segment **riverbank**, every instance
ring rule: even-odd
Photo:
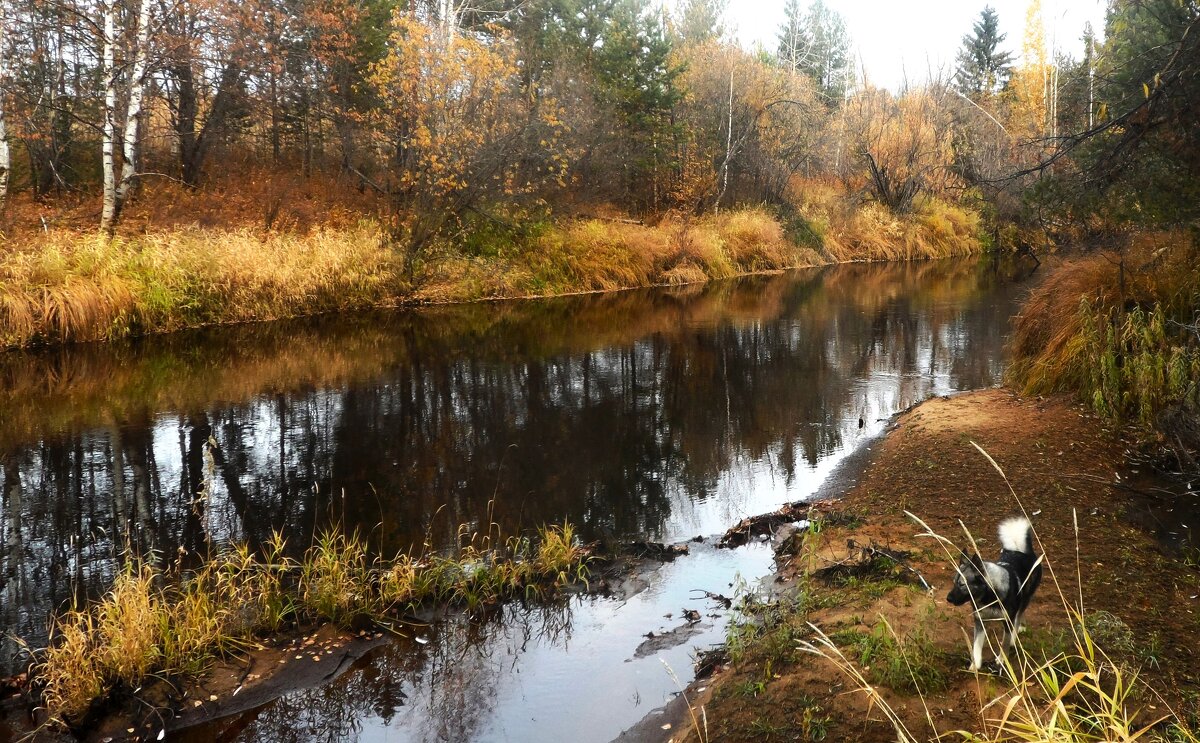
[[[456,555],[401,553],[390,559],[371,557],[366,541],[355,534],[328,532],[318,535],[300,560],[291,559],[285,539],[277,533],[258,554],[246,545],[235,545],[207,558],[191,571],[178,564],[165,569],[148,562],[130,561],[104,596],[55,615],[48,648],[29,652],[31,662],[17,678],[0,680],[0,691],[29,706],[32,738],[66,729],[78,736],[100,736],[123,729],[137,737],[153,737],[193,702],[205,703],[198,690],[223,689],[206,697],[222,710],[245,688],[264,702],[274,697],[262,687],[302,688],[335,678],[344,667],[340,663],[319,677],[287,671],[285,681],[273,678],[294,652],[296,660],[320,661],[342,649],[349,662],[371,648],[354,638],[353,629],[376,640],[404,628],[417,613],[453,609],[479,615],[512,598],[538,599],[588,581],[589,548],[580,544],[571,525],[539,527],[536,536],[501,537],[495,524],[484,536],[460,526],[461,543]],[[246,670],[239,676],[234,670],[246,662]]]
[[[841,266],[664,290],[646,290],[533,302],[485,304],[205,331],[119,344],[94,344],[5,356],[13,414],[6,419],[1,477],[14,533],[17,579],[34,594],[4,603],[6,625],[36,648],[46,646],[43,617],[64,607],[61,594],[39,593],[59,565],[24,544],[61,543],[86,595],[101,597],[124,562],[118,545],[197,555],[230,538],[260,544],[279,528],[300,548],[336,514],[346,533],[369,534],[384,555],[431,538],[436,547],[455,544],[458,523],[498,522],[503,533],[564,517],[587,528],[585,540],[609,535],[674,541],[721,533],[737,519],[807,495],[841,457],[883,427],[878,421],[918,398],[995,384],[1002,368],[1001,342],[1026,271],[1000,262],[967,260]],[[467,739],[470,730],[527,731],[531,739],[570,737],[578,729],[597,742],[611,738],[677,689],[659,658],[687,677],[690,645],[721,641],[726,618],[701,618],[701,632],[677,647],[640,658],[646,633],[678,638],[683,607],[701,609],[695,588],[731,595],[736,576],[762,576],[770,570],[770,549],[760,543],[733,551],[698,544],[631,601],[577,599],[543,615],[517,603],[451,634],[437,628],[428,645],[391,643],[337,682],[246,716],[253,726],[241,739],[284,738],[291,724],[416,736],[457,708],[447,739]],[[517,659],[517,673],[489,662],[497,656]],[[653,393],[655,415],[645,415],[647,389]],[[594,696],[598,677],[614,694]],[[462,706],[463,695],[489,703]]]
[[[206,198],[183,191],[173,195],[182,203],[129,218],[127,231],[110,240],[74,224],[80,220],[47,221],[39,214],[38,230],[14,231],[0,251],[0,348],[115,339],[201,327],[400,306],[548,296],[702,282],[720,278],[841,262],[938,258],[981,253],[980,216],[971,210],[931,198],[920,203],[914,213],[897,217],[872,204],[857,205],[833,188],[816,188],[787,221],[763,208],[746,208],[698,218],[663,217],[650,224],[614,215],[471,226],[460,240],[438,243],[411,262],[389,242],[383,223],[369,212],[330,208],[326,220],[278,214],[255,227],[251,204],[240,220],[202,213],[206,201],[197,201],[193,222],[184,220],[188,201]]]
[[[1124,463],[1125,444],[1095,417],[1060,398],[1022,398],[1001,389],[933,399],[901,416],[858,482],[816,518],[825,527],[791,539],[793,556],[783,556],[778,573],[784,584],[770,601],[749,606],[750,622],[729,631],[727,668],[694,686],[693,707],[705,707],[706,731],[662,732],[661,740],[798,740],[895,741],[900,725],[915,741],[964,730],[991,740],[999,735],[998,718],[1027,722],[1047,723],[1050,699],[1027,671],[1040,666],[1065,685],[1074,670],[1097,670],[1108,693],[1116,682],[1128,685],[1128,694],[1115,705],[1126,711],[1134,729],[1159,721],[1154,733],[1160,740],[1194,740],[1200,705],[1200,675],[1196,656],[1200,641],[1200,575],[1191,553],[1163,543],[1145,524],[1164,518],[1177,520],[1166,530],[1186,533],[1185,501],[1148,503],[1147,488]],[[953,578],[953,561],[906,511],[921,519],[934,532],[965,545],[961,520],[988,558],[996,552],[995,524],[1023,507],[1032,519],[1048,570],[1021,635],[1027,672],[1017,671],[1024,702],[1012,704],[1014,683],[1000,675],[967,673],[969,614],[943,600]],[[1058,722],[1080,721],[1099,700],[1076,688]],[[1082,660],[1075,646],[1081,623],[1099,650],[1091,660]],[[1007,475],[1009,485],[972,441],[987,451]],[[842,662],[804,652],[806,642],[814,649]],[[810,624],[831,640],[826,646]],[[858,668],[862,681],[847,672]],[[858,689],[865,681],[872,695]]]

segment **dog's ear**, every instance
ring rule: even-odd
[[[964,551],[960,551],[960,559],[958,565],[958,572],[963,574],[964,576],[972,573],[974,566],[971,555]]]
[[[968,561],[975,569],[981,573],[984,571],[984,561],[981,555],[974,553],[968,556]]]

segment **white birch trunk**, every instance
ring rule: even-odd
[[[4,4],[4,0],[0,0],[0,206],[3,206],[7,199],[11,161],[4,106],[4,92],[6,88],[8,73],[6,50],[7,34],[7,9]]]
[[[149,54],[149,29],[151,17],[151,0],[142,0],[139,11],[135,57],[130,79],[130,88],[123,140],[123,160],[121,176],[116,188],[117,206],[118,214],[136,177],[140,140],[140,128]]]
[[[103,45],[102,54],[104,97],[104,120],[102,134],[103,204],[101,220],[101,230],[111,234],[114,228],[118,209],[116,187],[115,160],[116,111],[117,101],[115,55],[116,33],[115,0],[106,0],[103,5]]]
[[[731,66],[730,75],[727,132],[726,151],[722,169],[722,184],[716,199],[714,206],[714,214],[719,212],[720,202],[723,198],[726,192],[728,185],[728,176],[730,164],[733,155],[732,150],[733,101],[734,91],[734,71]]]

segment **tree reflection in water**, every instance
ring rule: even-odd
[[[388,728],[396,718],[409,714],[416,721],[409,730],[415,739],[426,741],[465,741],[474,738],[481,725],[491,718],[498,700],[494,692],[499,678],[512,672],[519,656],[530,643],[565,646],[570,636],[570,606],[566,601],[543,605],[511,604],[477,618],[454,617],[437,623],[436,628],[409,627],[410,636],[433,637],[427,644],[401,640],[385,645],[360,662],[335,683],[286,695],[276,702],[211,726],[182,733],[180,740],[240,740],[267,743],[338,742],[358,739],[366,719]]]
[[[296,549],[307,545],[314,531],[335,522],[360,530],[387,553],[406,549],[429,536],[436,547],[452,544],[460,523],[485,529],[490,500],[503,532],[570,518],[588,538],[679,538],[720,529],[738,517],[808,493],[829,459],[878,419],[929,395],[990,385],[999,381],[1003,340],[1018,288],[1012,271],[993,263],[941,262],[837,267],[687,287],[211,330],[109,346],[81,346],[0,358],[0,624],[36,645],[44,640],[48,614],[76,596],[104,591],[127,552],[201,555],[233,539],[258,543],[280,528]]]

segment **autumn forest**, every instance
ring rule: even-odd
[[[1114,1],[1105,31],[1088,29],[1083,58],[1070,59],[1048,45],[1040,2],[1029,5],[1023,39],[1004,39],[991,8],[965,33],[957,64],[894,91],[876,87],[857,70],[849,32],[838,13],[818,0],[809,6],[790,0],[774,48],[741,48],[725,26],[722,1],[692,0],[670,11],[645,0],[536,0],[529,2],[290,0],[286,2],[7,0],[0,4],[0,224],[7,245],[0,259],[0,342],[11,347],[58,340],[108,338],[194,326],[404,303],[547,294],[701,280],[752,271],[837,261],[949,256],[993,249],[1035,251],[1129,225],[1183,225],[1195,216],[1196,7],[1171,0]]]
[[[893,552],[874,542],[911,537],[910,507],[959,526],[987,511],[989,538],[1016,489],[976,441],[997,440],[996,458],[1021,465],[1038,525],[1080,584],[1078,616],[1026,635],[1070,661],[1030,678],[1072,679],[1060,690],[1019,687],[1010,700],[1053,700],[1024,732],[975,740],[1101,740],[1122,700],[1078,723],[1079,737],[1052,735],[1037,726],[1088,694],[1132,688],[1082,640],[1073,652],[1064,638],[1085,625],[1079,527],[1124,574],[1096,573],[1102,597],[1154,584],[1136,597],[1159,689],[1195,706],[1159,719],[1183,732],[1151,740],[1197,741],[1193,619],[1156,615],[1154,590],[1196,598],[1200,549],[1192,534],[1149,535],[1181,524],[1200,482],[1200,3],[1196,0],[1108,0],[1103,23],[1065,41],[1043,0],[979,12],[953,35],[954,57],[887,84],[873,79],[839,1],[787,0],[770,42],[747,43],[738,33],[739,6],[714,0],[0,0],[0,706],[0,742],[27,722],[29,735],[164,738],[169,723],[205,739],[337,739],[400,722],[430,739],[607,739],[647,716],[642,699],[675,698],[690,643],[724,647],[727,674],[712,720],[760,741],[783,719],[794,739],[826,740],[828,724],[875,723],[886,703],[842,715],[843,682],[813,681],[835,697],[809,699],[778,672],[809,674],[798,648],[817,649],[811,610],[846,608],[841,642],[827,645],[867,688],[988,689],[994,680],[965,679],[959,622],[925,581],[932,542]],[[824,595],[810,589],[822,514],[796,509],[841,479],[867,508],[827,515],[841,556]],[[900,633],[863,623],[880,599],[893,607],[933,606]],[[792,560],[795,592],[759,597],[743,577],[764,578]],[[608,700],[585,685],[597,679],[625,690]],[[1122,508],[1153,490],[1150,517]],[[939,666],[918,683],[912,659]]]

